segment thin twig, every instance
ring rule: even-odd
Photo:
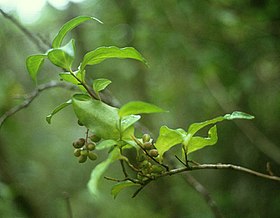
[[[73,214],[70,200],[70,196],[67,192],[63,192],[64,197],[66,202],[66,204],[68,215],[69,218],[73,218]]]
[[[72,90],[76,89],[76,87],[62,82],[52,81],[51,82],[44,84],[39,85],[35,90],[26,97],[22,103],[12,108],[4,113],[0,118],[0,128],[1,128],[5,120],[9,117],[13,115],[22,109],[28,107],[31,102],[38,96],[40,92],[44,91],[44,90],[56,87],[60,87],[65,88]]]
[[[41,42],[45,43],[37,38],[35,35],[26,28],[18,21],[12,16],[6,13],[1,9],[0,8],[0,13],[6,18],[16,25],[27,37],[32,43],[34,43],[41,52],[45,52],[47,49],[43,47]]]
[[[221,212],[217,206],[216,202],[213,200],[208,190],[199,182],[193,176],[188,173],[186,173],[182,178],[195,190],[203,197],[207,204],[210,208],[211,209],[213,214],[215,217],[216,218],[222,218],[224,217]]]
[[[227,169],[239,171],[245,173],[246,173],[259,177],[280,182],[280,177],[276,176],[273,176],[255,171],[241,166],[230,164],[225,164],[219,163],[217,164],[204,164],[196,165],[188,167],[173,169],[167,172],[163,172],[163,173],[157,176],[158,177],[163,177],[168,175],[172,175],[188,171],[200,170],[213,169]]]

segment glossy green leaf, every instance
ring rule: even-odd
[[[61,47],[62,42],[66,34],[74,28],[84,22],[88,20],[94,20],[100,23],[102,23],[101,21],[96,18],[88,16],[79,16],[72,19],[63,25],[56,36],[55,37],[52,43],[52,47],[54,48],[58,48]]]
[[[99,92],[105,89],[108,85],[112,83],[113,82],[107,79],[101,78],[98,79],[95,79],[93,82],[93,89],[95,92]]]
[[[68,101],[61,104],[54,109],[51,113],[52,114],[50,114],[46,117],[46,121],[50,124],[51,124],[51,120],[53,116],[54,115],[63,109],[71,104],[72,104],[72,100],[71,99],[69,100]]]
[[[120,136],[118,128],[118,124],[119,118],[118,113],[118,109],[110,106],[98,100],[93,99],[87,95],[83,94],[75,94],[72,98],[74,111],[79,120],[89,129],[93,132],[98,136],[104,139],[112,139],[117,140]]]
[[[198,131],[206,126],[210,125],[215,124],[224,120],[242,119],[253,119],[254,117],[254,116],[241,112],[236,111],[231,114],[227,114],[223,116],[220,116],[216,118],[206,121],[198,123],[191,124],[189,128],[188,129],[188,133],[192,135],[193,135]]]
[[[128,115],[130,116],[123,117],[121,121],[121,130],[122,132],[126,130],[127,128],[131,126],[138,121],[141,117],[140,115]]]
[[[137,50],[131,47],[122,48],[114,47],[116,46],[112,46],[108,47],[100,47],[90,52],[89,52],[85,55],[81,64],[81,69],[84,69],[86,65],[94,65],[99,63],[107,59],[114,58],[118,58],[122,59],[127,58],[138,60],[146,64],[147,64],[146,60],[143,57]]]
[[[188,142],[187,153],[188,154],[203,148],[206,146],[208,146],[216,144],[218,139],[217,132],[217,128],[215,124],[208,132],[208,137],[206,138],[201,137],[197,137],[195,136],[191,138],[189,144]]]
[[[98,144],[96,147],[97,150],[101,150],[105,149],[110,148],[115,145],[117,145],[117,142],[115,140],[109,139],[108,140],[104,140],[99,143]]]
[[[169,128],[166,126],[161,126],[159,136],[155,144],[156,149],[157,149],[160,156],[161,158],[163,155],[163,154],[174,146],[183,142],[184,134],[182,134],[182,132],[178,130],[174,130]]]
[[[59,48],[51,49],[48,53],[48,59],[55,65],[62,68],[67,70],[70,71],[75,55],[75,42],[72,38],[72,40],[64,46]]]
[[[140,186],[139,184],[131,182],[132,181],[122,181],[124,182],[120,182],[114,185],[111,190],[111,193],[115,199],[120,192],[121,191],[126,188],[129,187],[136,186]]]
[[[166,112],[166,111],[155,105],[148,103],[140,101],[131,101],[121,107],[119,111],[119,116],[122,117],[123,117],[134,114],[138,114],[153,113]]]
[[[98,185],[100,180],[103,179],[102,175],[103,175],[110,165],[112,163],[120,158],[121,156],[120,152],[118,148],[114,148],[110,153],[108,158],[104,161],[100,163],[92,170],[91,177],[88,183],[88,187],[90,191],[94,196],[98,196],[99,192],[98,189]]]
[[[35,55],[29,56],[26,60],[26,66],[30,76],[35,81],[37,77],[37,75],[41,67],[44,62],[44,59],[48,56],[43,54],[37,54],[39,55]]]

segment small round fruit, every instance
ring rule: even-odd
[[[83,126],[85,125],[79,120],[77,121],[78,125]]]
[[[151,155],[153,157],[157,157],[158,156],[158,152],[157,149],[152,149],[149,151],[149,155]]]
[[[88,151],[84,149],[80,151],[81,155],[83,155],[87,156],[88,155]]]
[[[148,142],[149,142],[151,138],[149,134],[144,134],[142,137],[143,143]]]
[[[87,160],[87,156],[85,155],[81,155],[78,159],[79,163],[83,163]]]
[[[96,145],[95,143],[88,143],[86,146],[87,150],[91,151],[95,149]]]
[[[85,143],[85,139],[83,138],[79,138],[78,140],[73,143],[73,147],[78,148],[84,147],[83,146]]]
[[[75,149],[74,152],[74,156],[79,157],[81,154],[81,150],[79,149]]]
[[[163,171],[163,168],[159,166],[156,165],[152,165],[151,168],[151,172],[153,173],[157,173],[155,174],[160,173]]]
[[[89,159],[93,160],[93,161],[97,159],[97,155],[95,153],[91,152],[89,152],[88,155]]]
[[[152,149],[153,146],[151,142],[145,142],[144,144],[143,142],[143,147],[145,150],[149,150]]]
[[[94,134],[89,137],[91,140],[91,141],[96,142],[98,142],[102,139],[100,137]]]

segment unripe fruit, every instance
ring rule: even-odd
[[[149,151],[149,155],[153,157],[157,157],[158,156],[158,152],[157,149],[152,149]]]
[[[89,152],[88,155],[89,159],[94,160],[98,159],[97,158],[97,155],[95,153],[91,152]]]
[[[79,157],[81,154],[81,150],[79,149],[75,149],[74,152],[74,156]]]
[[[149,142],[151,138],[149,134],[144,134],[142,137],[143,143],[148,142]]]
[[[83,163],[87,160],[87,156],[85,155],[81,155],[78,159],[79,163]]]
[[[145,142],[144,144],[143,142],[143,147],[145,150],[149,150],[152,149],[153,146],[151,142]]]
[[[83,146],[85,143],[85,139],[83,138],[79,138],[78,140],[73,143],[73,147],[78,148],[84,147]]]
[[[146,158],[147,157],[143,154],[140,154],[138,157],[138,161],[141,162],[145,160]]]
[[[151,172],[154,173],[161,173],[163,170],[163,168],[159,166],[155,165],[152,165],[151,168]]]
[[[78,125],[83,126],[85,125],[79,120],[77,121]]]
[[[94,134],[89,137],[91,140],[91,141],[96,142],[98,142],[102,139],[100,137]]]
[[[88,151],[86,150],[82,150],[80,151],[81,155],[86,156],[88,155]]]
[[[95,149],[96,145],[95,143],[88,143],[86,146],[87,150],[91,151]]]

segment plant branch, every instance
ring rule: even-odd
[[[186,167],[179,168],[170,170],[171,171],[164,172],[156,177],[163,177],[168,175],[172,175],[188,171],[200,170],[211,169],[226,169],[238,171],[245,173],[246,173],[259,177],[275,181],[280,182],[280,177],[276,176],[272,176],[267,174],[261,173],[257,171],[251,170],[251,169],[236,165],[230,164],[225,164],[220,163],[216,164],[202,164]]]
[[[182,178],[196,191],[203,197],[207,204],[210,208],[211,209],[213,214],[215,217],[216,218],[222,218],[224,217],[221,212],[217,206],[216,202],[213,200],[208,190],[199,182],[193,176],[188,173],[186,173]]]
[[[59,87],[66,88],[72,90],[76,89],[76,87],[68,84],[62,83],[64,82],[51,81],[51,82],[44,84],[39,85],[35,90],[26,97],[22,103],[12,108],[4,113],[0,118],[0,128],[1,128],[5,120],[9,117],[13,115],[24,108],[28,107],[31,102],[43,91],[52,88]]]
[[[50,46],[44,43],[46,42],[44,42],[40,40],[31,32],[26,28],[18,21],[12,16],[6,13],[1,9],[0,8],[0,12],[2,15],[13,23],[23,32],[32,43],[34,43],[41,52],[45,52],[47,49],[43,47],[41,42],[43,42],[46,46]]]

